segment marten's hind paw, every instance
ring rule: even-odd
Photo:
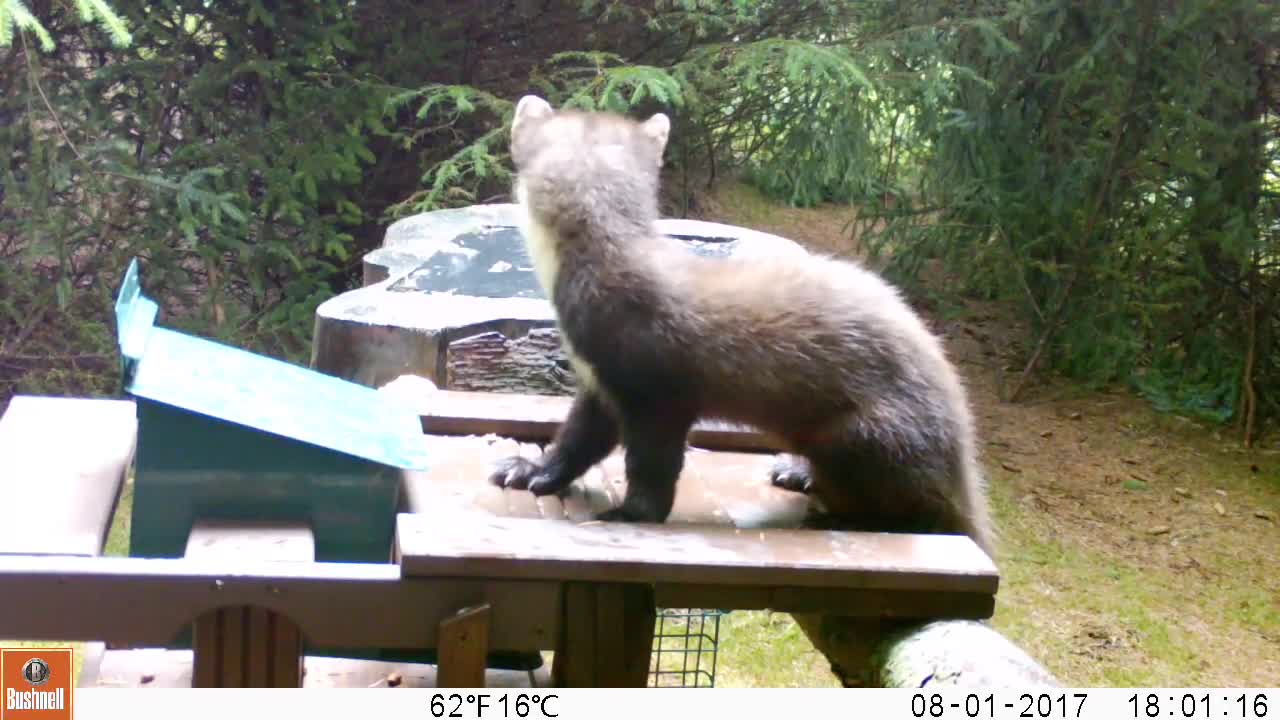
[[[770,482],[776,487],[793,492],[807,494],[811,491],[813,482],[810,464],[803,457],[787,454],[779,454],[769,472]]]

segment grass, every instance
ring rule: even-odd
[[[730,613],[722,620],[717,662],[716,685],[720,687],[840,687],[825,659],[815,651],[801,629],[788,614],[765,611],[736,611]]]

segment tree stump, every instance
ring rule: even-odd
[[[496,204],[427,213],[400,220],[389,227],[383,246],[364,257],[364,286],[326,301],[317,308],[311,365],[316,370],[377,388],[405,374],[425,377],[441,388],[490,391],[514,390],[547,394],[570,394],[574,379],[560,347],[552,309],[536,281],[518,225],[518,205]],[[747,229],[700,221],[665,219],[658,222],[660,231],[684,241],[691,252],[712,256],[805,252],[793,241]]]

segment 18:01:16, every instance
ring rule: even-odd
[[[1198,697],[1190,693],[1184,694],[1179,698],[1171,695],[1167,699],[1177,707],[1162,712],[1160,695],[1149,693],[1143,696],[1136,693],[1128,699],[1133,707],[1133,716],[1154,718],[1163,716],[1198,717],[1267,718],[1268,709],[1265,695],[1256,694],[1251,697],[1246,693],[1242,693],[1234,698],[1223,696],[1222,700],[1232,706],[1238,706],[1239,714],[1231,715],[1229,710],[1216,717],[1211,712],[1211,697],[1208,692]]]

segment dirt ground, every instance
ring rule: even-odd
[[[1039,375],[1017,404],[1000,402],[1000,387],[1014,384],[1028,354],[1025,333],[998,307],[969,302],[963,320],[932,321],[966,379],[977,421],[994,513],[1001,535],[998,563],[1003,577],[994,625],[1071,686],[1274,686],[1280,683],[1280,440],[1274,432],[1251,451],[1244,450],[1233,427],[1211,427],[1180,417],[1155,413],[1140,399],[1123,392],[1089,392],[1059,378]],[[733,186],[703,203],[699,217],[773,232],[819,250],[856,257],[858,248],[845,227],[853,212],[850,208],[791,209],[774,206],[749,190]]]

